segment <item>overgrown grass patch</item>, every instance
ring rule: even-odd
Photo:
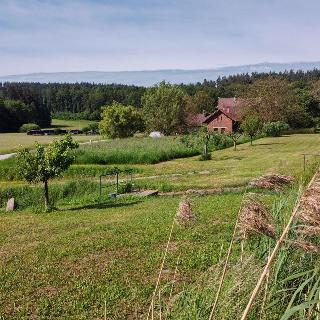
[[[80,164],[153,164],[178,158],[183,158],[193,156],[199,153],[197,150],[186,147],[181,141],[181,137],[164,137],[156,139],[147,137],[145,138],[137,138],[117,139],[81,146],[76,152],[76,162]]]

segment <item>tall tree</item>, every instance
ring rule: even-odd
[[[111,138],[122,138],[132,136],[135,132],[144,130],[144,124],[143,124],[141,112],[132,106],[125,106],[122,104],[114,101],[110,106],[103,106],[102,119],[99,124],[100,133]]]
[[[142,98],[143,112],[146,125],[149,131],[157,130],[162,132],[167,135],[182,131],[185,125],[185,120],[186,94],[182,89],[177,86],[163,82],[156,86],[148,89]]]

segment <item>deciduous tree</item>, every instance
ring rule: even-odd
[[[73,138],[69,135],[62,140],[53,142],[47,147],[36,143],[35,150],[30,151],[29,149],[25,149],[19,152],[17,158],[18,169],[21,176],[27,181],[31,183],[43,183],[44,189],[44,193],[45,209],[48,210],[49,206],[49,198],[48,181],[53,178],[61,175],[74,161],[74,156],[70,150],[77,148],[78,144],[71,139]]]
[[[144,118],[147,128],[150,132],[155,130],[160,131],[167,135],[181,131],[185,124],[185,118],[186,94],[182,89],[177,86],[163,82],[156,86],[148,89],[142,99]]]
[[[251,116],[247,116],[243,121],[241,125],[241,128],[244,132],[246,134],[250,137],[250,143],[252,146],[254,136],[256,136],[261,129],[262,127],[262,122],[260,118],[257,116],[253,115]]]
[[[133,136],[134,133],[138,131],[142,131],[144,128],[141,112],[132,106],[126,106],[120,103],[114,101],[111,105],[103,107],[102,118],[99,124],[100,133],[111,138],[121,138]]]

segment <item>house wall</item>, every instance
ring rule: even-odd
[[[233,122],[232,120],[222,113],[220,113],[208,123],[208,127],[209,131],[230,132],[232,132]]]

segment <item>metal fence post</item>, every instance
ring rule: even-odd
[[[101,201],[102,191],[102,177],[100,174],[99,192],[100,201]]]
[[[116,192],[118,195],[119,183],[119,173],[117,169],[116,174]]]

